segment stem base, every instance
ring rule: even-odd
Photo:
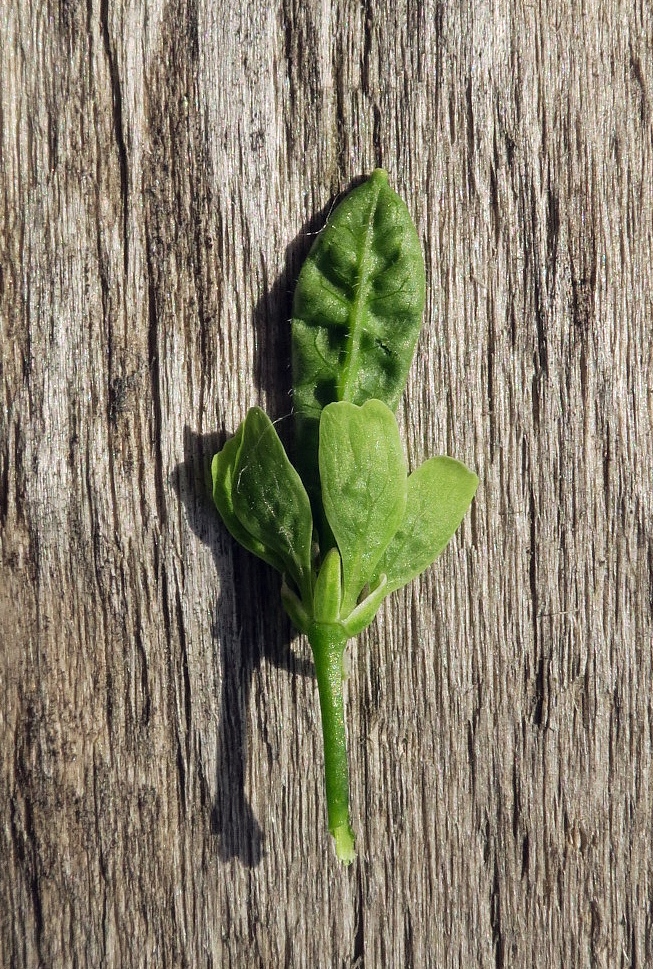
[[[308,636],[314,658],[320,701],[324,748],[325,781],[329,829],[335,838],[337,857],[347,865],[355,858],[355,839],[350,825],[349,810],[349,783],[342,685],[343,681],[343,655],[348,635],[340,623],[312,622],[309,627]]]
[[[341,824],[332,833],[335,840],[336,852],[338,859],[347,865],[351,864],[355,859],[356,855],[354,834],[349,824]]]

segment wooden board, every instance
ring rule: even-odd
[[[399,2],[130,3],[4,0],[0,9],[0,530],[0,965],[22,967],[641,967],[653,965],[652,708],[653,574],[653,16],[647,0]],[[444,451],[473,466],[482,481],[471,514],[435,568],[386,605],[374,627],[353,646],[347,705],[354,819],[361,857],[348,871],[337,864],[326,830],[319,717],[310,653],[283,616],[275,574],[233,545],[208,501],[204,478],[211,455],[255,402],[290,428],[289,314],[298,267],[338,195],[379,164],[406,200],[423,241],[428,277],[426,321],[400,417],[411,462]]]

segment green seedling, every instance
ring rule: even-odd
[[[478,478],[461,463],[449,457],[432,457],[409,475],[394,412],[404,389],[420,329],[424,302],[424,268],[419,239],[405,204],[388,186],[386,172],[377,169],[366,182],[351,192],[337,208],[315,242],[300,273],[293,304],[292,337],[296,453],[293,467],[270,419],[258,408],[251,408],[236,433],[212,461],[213,498],[227,528],[242,545],[282,573],[281,600],[295,627],[307,636],[313,652],[322,718],[328,822],[339,860],[349,864],[355,857],[355,841],[350,821],[348,764],[343,701],[343,660],[346,643],[373,622],[382,600],[433,564],[458,527],[476,491]]]

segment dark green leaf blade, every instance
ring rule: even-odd
[[[386,173],[378,168],[367,181],[350,193],[336,209],[310,251],[299,276],[293,304],[293,375],[296,411],[317,417],[323,406],[337,399],[360,404],[371,398],[382,400],[394,410],[403,392],[421,325],[425,290],[424,264],[419,239],[406,205],[388,185]]]
[[[297,464],[315,505],[319,489],[317,470],[318,422],[322,408],[330,402],[345,400],[360,405],[369,399],[379,399],[395,410],[405,386],[421,325],[425,295],[425,273],[420,241],[405,203],[388,185],[386,172],[378,169],[338,205],[314,244],[302,268],[294,295],[292,329],[293,382],[297,437]]]
[[[212,493],[214,502],[227,528],[234,538],[245,548],[283,573],[285,567],[282,560],[275,552],[253,537],[241,523],[234,510],[232,493],[233,489],[234,471],[239,451],[242,444],[244,425],[243,421],[234,436],[227,441],[221,451],[213,456],[211,468],[213,488]]]
[[[271,421],[261,409],[255,407],[248,411],[243,427],[242,443],[239,449],[233,473],[232,498],[234,512],[243,527],[252,537],[274,553],[282,562],[284,568],[295,582],[304,602],[311,602],[311,553],[313,524],[308,496],[299,476],[289,461],[283,446]]]
[[[382,401],[370,400],[361,407],[345,402],[330,404],[323,410],[320,424],[319,463],[324,507],[329,525],[337,542],[342,559],[344,584],[341,615],[344,619],[354,607],[363,588],[373,575],[376,565],[403,519],[406,500],[407,470],[396,421],[392,412]]]
[[[426,461],[409,476],[407,499],[403,521],[376,567],[376,578],[384,573],[387,577],[386,593],[388,594],[409,582],[432,564],[442,551],[459,526],[475,494],[479,479],[461,463],[449,457],[439,456]]]

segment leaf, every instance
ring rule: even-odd
[[[375,397],[395,409],[405,385],[421,324],[425,289],[424,266],[419,239],[406,205],[388,185],[386,172],[378,168],[366,182],[352,191],[336,209],[310,251],[299,276],[293,303],[293,374],[296,411],[318,417],[323,406],[338,399],[360,404]]]
[[[408,477],[408,491],[403,521],[377,564],[376,575],[387,575],[386,595],[409,582],[432,564],[442,551],[460,524],[478,487],[478,478],[461,463],[449,457],[440,456],[429,459]]]
[[[213,487],[212,493],[214,502],[228,530],[237,541],[248,550],[283,573],[285,567],[281,558],[250,534],[237,517],[233,507],[232,492],[235,466],[242,443],[244,425],[243,421],[234,436],[227,441],[221,451],[214,455],[211,468]]]
[[[361,603],[357,605],[343,621],[344,630],[348,636],[355,636],[364,630],[374,619],[382,601],[387,593],[386,587],[388,579],[382,573],[377,584],[372,587],[369,593]]]
[[[260,408],[251,408],[238,432],[241,437],[230,478],[225,475],[225,486],[231,485],[231,506],[235,517],[251,541],[244,545],[254,551],[251,540],[267,551],[281,564],[280,571],[287,572],[296,584],[303,601],[310,602],[311,592],[311,551],[313,527],[309,499],[299,476],[290,463],[272,422]]]
[[[316,622],[331,623],[338,621],[340,617],[342,598],[342,565],[339,553],[337,548],[331,548],[325,557],[315,583],[313,593],[313,616]]]
[[[319,464],[325,513],[330,527],[337,542],[343,565],[343,597],[341,615],[345,618],[356,605],[360,592],[373,575],[376,565],[403,519],[406,500],[407,478],[406,464],[395,418],[391,410],[382,401],[370,400],[361,407],[345,402],[330,404],[324,409],[320,423]]]
[[[388,185],[386,172],[378,168],[365,183],[350,192],[335,210],[313,246],[301,270],[294,296],[292,328],[293,385],[296,420],[297,464],[315,507],[319,493],[318,464],[318,423],[322,409],[332,401],[348,401],[360,405],[369,399],[379,399],[395,410],[404,389],[421,326],[425,294],[425,272],[420,242],[406,205]]]

